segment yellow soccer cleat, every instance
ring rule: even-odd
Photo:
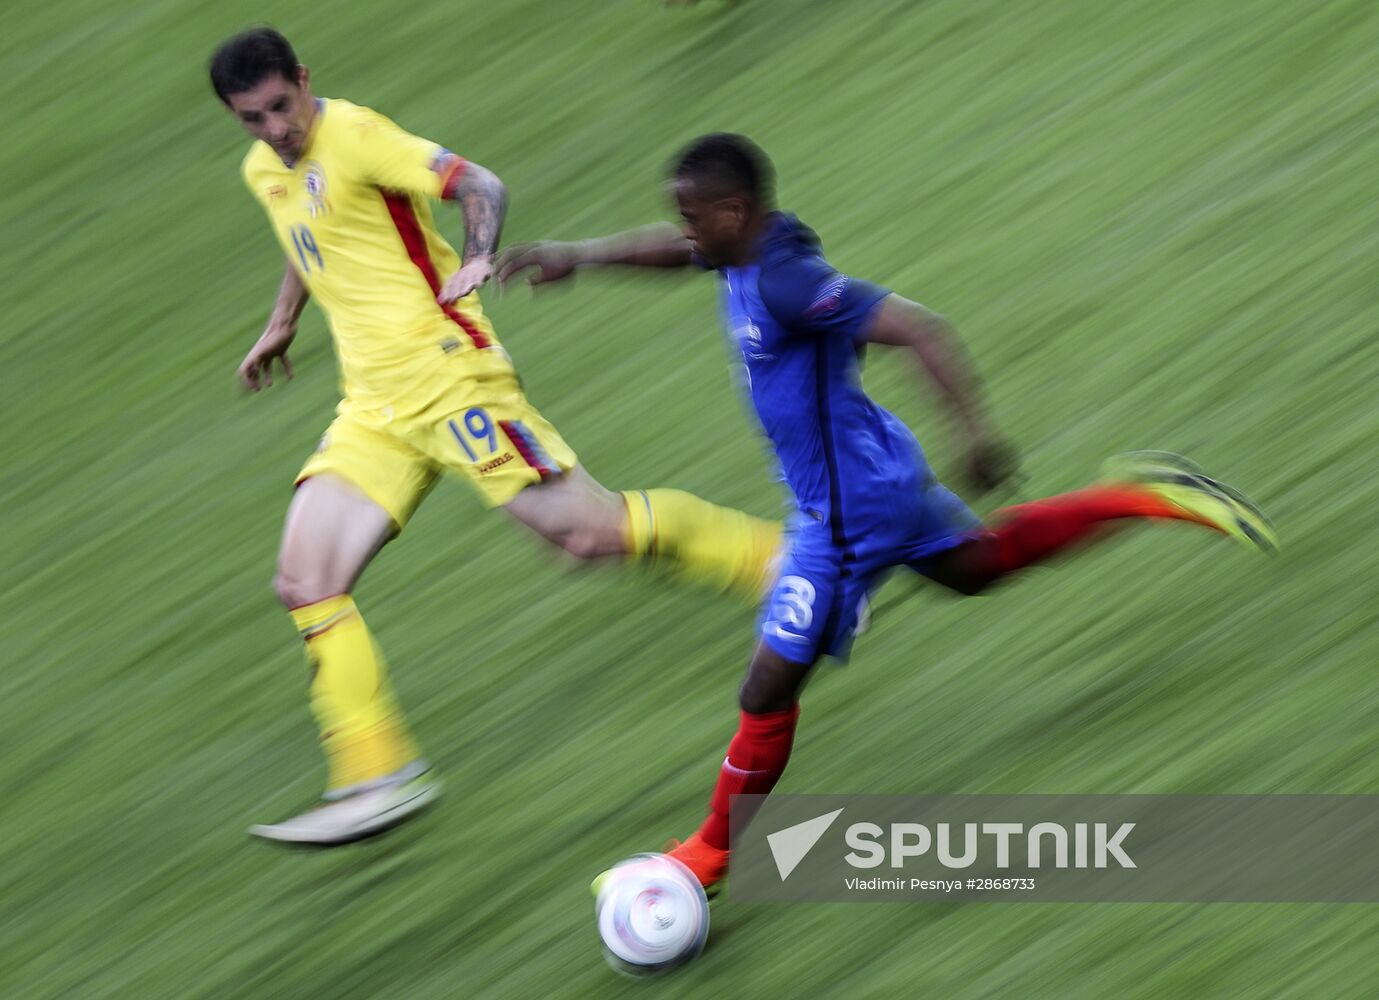
[[[1215,529],[1266,554],[1275,554],[1279,548],[1276,530],[1257,504],[1239,490],[1205,475],[1197,465],[1180,455],[1163,451],[1137,451],[1115,456],[1103,464],[1102,481],[1136,485],[1151,492],[1184,512],[1193,520]]]

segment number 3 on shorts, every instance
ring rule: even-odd
[[[447,423],[460,447],[471,461],[478,462],[479,456],[475,449],[487,445],[487,454],[493,454],[497,449],[497,431],[493,422],[481,407],[473,407],[463,415],[463,427],[452,419]]]
[[[777,585],[770,618],[766,627],[782,639],[797,642],[807,641],[807,633],[814,620],[813,604],[816,598],[816,587],[803,576],[784,576]]]

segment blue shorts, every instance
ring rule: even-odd
[[[883,514],[863,512],[842,531],[801,514],[792,526],[790,550],[783,562],[773,592],[764,606],[759,622],[760,637],[774,651],[791,662],[811,664],[824,655],[846,658],[870,593],[895,566],[907,566],[922,572],[925,560],[966,542],[982,524],[957,495],[931,478],[920,490],[897,502],[892,498]]]

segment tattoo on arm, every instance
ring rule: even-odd
[[[461,207],[466,233],[463,255],[465,264],[476,257],[490,256],[496,251],[505,214],[507,195],[505,187],[496,175],[475,163],[470,163],[454,194]]]

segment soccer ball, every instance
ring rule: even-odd
[[[695,876],[680,862],[664,854],[640,854],[621,862],[605,874],[599,886],[596,905],[598,927],[608,961],[617,970],[636,975],[649,975],[665,972],[696,957],[704,947],[710,922],[707,896]]]

